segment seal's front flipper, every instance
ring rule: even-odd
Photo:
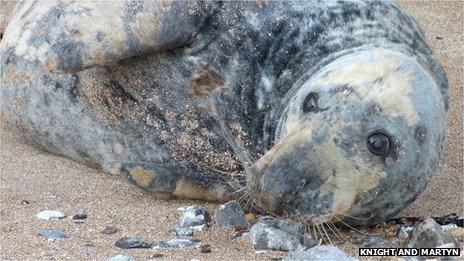
[[[25,55],[30,59],[39,60],[47,70],[54,72],[72,72],[126,58],[143,54],[176,48],[186,44],[195,36],[214,9],[214,3],[176,1],[172,2],[162,1],[87,1],[61,2],[52,1],[48,2],[25,2],[16,13],[13,19],[16,28],[12,28],[9,41],[10,46],[16,46],[15,54]]]

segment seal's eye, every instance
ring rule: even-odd
[[[317,103],[317,94],[313,92],[312,92],[308,94],[303,103],[303,112],[306,113],[316,110],[318,106]]]
[[[379,131],[371,134],[367,139],[367,143],[369,151],[375,155],[382,156],[387,155],[390,149],[390,138],[384,133]]]

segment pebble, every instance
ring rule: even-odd
[[[205,224],[206,224],[211,221],[211,217],[209,213],[204,207],[198,206],[194,205],[196,206],[190,206],[185,208],[185,211],[183,215],[180,219],[179,222],[180,226],[188,227],[193,226],[199,226]]]
[[[195,231],[208,231],[208,225],[206,224],[202,224],[204,225],[192,226],[188,227],[192,229]]]
[[[45,237],[45,238],[54,240],[55,239],[64,239],[68,238],[66,234],[63,232],[58,230],[50,229],[42,229],[39,234],[39,236]]]
[[[416,225],[412,231],[407,247],[412,248],[435,248],[450,244],[456,247],[460,246],[459,245],[456,239],[455,239],[446,233],[444,231],[439,224],[436,223],[434,219],[429,218]]]
[[[211,246],[208,244],[202,244],[200,247],[200,252],[203,253],[209,253],[213,250],[211,250]]]
[[[118,228],[111,226],[107,226],[106,228],[105,226],[105,230],[104,228],[101,233],[107,235],[109,235],[117,233],[119,230]]]
[[[156,247],[169,248],[178,248],[195,246],[200,240],[193,238],[175,238],[168,241],[161,241],[153,244],[153,247],[158,248]]]
[[[193,234],[193,229],[189,227],[178,227],[174,229],[175,231],[176,236],[192,236]]]
[[[244,237],[249,235],[249,231],[239,231],[237,232],[236,232],[232,238],[233,239]]]
[[[30,202],[26,200],[22,200],[21,203],[21,205],[26,205],[30,204]]]
[[[457,225],[453,223],[448,223],[450,224],[442,225],[441,224],[441,228],[445,231],[459,227]]]
[[[462,213],[458,213],[457,216],[457,225],[460,227],[464,227],[464,212]]]
[[[406,232],[400,229],[399,228],[397,235],[397,237],[403,240],[406,240],[409,236],[410,235]]]
[[[409,238],[411,232],[413,228],[412,226],[406,225],[398,225],[397,230],[397,235],[400,239],[407,240],[405,239]]]
[[[260,250],[271,250],[292,251],[303,250],[314,246],[316,243],[313,237],[308,234],[304,234],[304,231],[302,230],[297,222],[290,220],[279,220],[266,216],[260,218],[256,224],[251,227],[250,234],[251,241],[255,249]]]
[[[139,238],[137,237],[131,236],[127,236],[118,240],[115,244],[115,246],[121,248],[125,249],[134,248],[149,248],[152,246]]]
[[[86,214],[82,212],[79,212],[75,214],[72,218],[72,219],[77,220],[82,220],[87,218],[87,214]]]
[[[162,258],[164,255],[160,253],[157,253],[150,255],[149,258]]]
[[[216,213],[216,223],[219,227],[224,228],[237,228],[235,227],[244,228],[248,228],[249,224],[245,219],[245,215],[238,203],[234,201],[231,201],[219,207]]]
[[[118,255],[114,256],[108,259],[108,261],[135,261],[135,260],[132,256],[122,255]]]
[[[328,245],[323,245],[319,246],[315,246],[305,251],[300,251],[290,252],[286,257],[285,255],[284,260],[328,260],[347,261],[351,261],[356,259],[347,254],[336,246]]]
[[[245,215],[245,219],[249,222],[251,223],[255,223],[257,219],[256,215],[252,213],[249,213]]]
[[[43,220],[55,220],[64,218],[65,216],[62,212],[58,211],[49,210],[45,210],[37,214],[37,218]]]

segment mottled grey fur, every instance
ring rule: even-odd
[[[166,5],[156,1],[121,1],[105,3],[106,7],[66,2],[22,3],[16,8],[1,45],[1,108],[6,120],[17,127],[27,138],[45,149],[100,168],[107,172],[120,175],[139,186],[158,195],[224,200],[247,193],[261,207],[275,214],[302,218],[314,223],[320,223],[317,217],[327,214],[326,219],[339,218],[356,225],[370,224],[396,214],[422,191],[435,169],[441,153],[444,135],[444,111],[448,103],[448,85],[445,73],[432,54],[415,22],[393,3],[386,1],[352,1],[266,2],[262,1],[218,2],[173,2]],[[314,86],[313,76],[340,58],[359,53],[368,53],[383,50],[412,58],[406,61],[399,59],[395,71],[411,70],[412,91],[408,95],[419,118],[417,126],[409,126],[406,118],[382,114],[386,109],[375,103],[367,103],[350,84]],[[363,159],[361,169],[371,164],[385,174],[375,188],[358,193],[349,210],[333,213],[334,192],[320,193],[321,186],[328,182],[327,172],[333,159],[326,159],[327,169],[321,168],[321,158],[315,159],[314,151],[324,149],[337,121],[344,127],[339,136],[329,142],[342,150],[344,160]],[[391,154],[382,158],[369,154],[365,145],[366,135],[379,128],[389,130],[395,143]],[[289,125],[287,118],[298,115],[297,126],[310,125],[315,131],[299,139],[297,145],[273,154],[286,144],[287,137],[283,126]],[[321,112],[301,116],[298,107],[310,90],[319,92]],[[349,95],[340,97],[344,90]]]

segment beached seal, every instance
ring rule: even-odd
[[[6,120],[14,125],[30,140],[48,150],[100,168],[107,172],[122,176],[138,186],[162,198],[181,197],[223,201],[236,198],[252,203],[273,214],[297,218],[316,224],[339,220],[356,225],[368,225],[392,216],[414,200],[424,188],[436,168],[442,151],[445,128],[445,113],[448,102],[448,85],[445,73],[432,54],[415,22],[391,1],[354,1],[266,2],[262,1],[218,2],[98,1],[54,2],[23,2],[16,7],[1,44],[2,112]]]

